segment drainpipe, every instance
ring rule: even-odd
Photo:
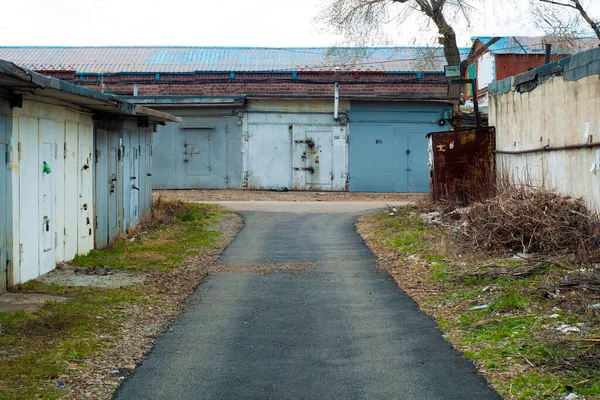
[[[545,47],[546,48],[545,55],[545,64],[549,64],[551,60],[552,44],[546,44]]]
[[[334,83],[334,120],[338,121],[339,117],[339,82],[340,68],[336,66],[335,70]]]

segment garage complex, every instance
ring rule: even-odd
[[[426,133],[449,129],[452,101],[447,97],[448,83],[443,74],[443,52],[439,48],[439,58],[427,51],[429,62],[423,63],[423,49],[412,47],[345,48],[137,47],[0,47],[0,57],[37,71],[89,88],[122,96],[129,102],[149,106],[182,117],[182,122],[160,127],[154,135],[153,187],[157,189],[232,188],[296,190],[395,192],[425,192],[429,190],[428,145]]]

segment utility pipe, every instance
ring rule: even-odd
[[[591,148],[600,147],[600,142],[592,142],[590,143],[580,144],[560,146],[556,147],[552,147],[548,145],[541,148],[530,149],[526,150],[513,151],[497,150],[493,150],[493,153],[498,154],[516,155],[527,154],[542,152],[560,151],[569,150],[573,150]]]
[[[338,121],[339,117],[339,89],[340,83],[339,85],[341,67],[336,67],[335,69],[334,80],[334,120]]]
[[[335,82],[334,87],[334,120],[338,121],[339,117],[339,82]]]

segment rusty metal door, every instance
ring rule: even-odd
[[[472,201],[478,201],[495,195],[496,188],[495,165],[495,159],[493,151],[495,150],[495,127],[479,128],[480,129],[471,128],[456,130],[448,132],[435,132],[431,134],[431,143],[433,164],[432,169],[432,196],[435,200],[450,199],[467,204]]]
[[[0,293],[7,291],[8,277],[8,254],[9,250],[8,233],[9,210],[8,203],[9,200],[8,195],[9,147],[7,127],[7,117],[0,114],[0,193],[3,193],[0,196]]]
[[[332,137],[333,135],[331,130],[327,131],[306,131],[306,140],[312,143],[312,146],[307,146],[306,169],[306,189],[311,190],[328,190],[332,184],[333,178],[333,155],[332,148],[333,144]]]

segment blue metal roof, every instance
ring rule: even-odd
[[[596,38],[574,38],[543,36],[534,37],[520,36],[503,37],[498,41],[489,47],[491,53],[498,54],[545,54],[545,44],[552,44],[552,52],[555,54],[573,54],[578,52],[596,47],[600,44],[600,41]],[[491,40],[492,36],[476,36],[471,38],[473,42],[479,41],[484,44]]]
[[[370,71],[394,73],[415,72],[442,72],[446,63],[442,48],[410,47],[280,48],[242,47],[0,47],[0,59],[5,59],[29,69],[40,71],[73,71],[80,74],[147,73],[202,73],[231,72],[268,73],[306,71],[310,72],[333,71],[337,68],[347,71]],[[465,57],[468,53],[469,49],[464,48],[460,51]]]
[[[143,107],[123,100],[116,96],[106,94],[79,86],[54,78],[22,68],[9,61],[0,59],[0,88],[5,88],[11,90],[26,90],[39,95],[67,101],[86,108],[110,114],[123,114],[131,116],[143,116],[159,122],[172,121],[180,122],[180,118],[172,115]]]

